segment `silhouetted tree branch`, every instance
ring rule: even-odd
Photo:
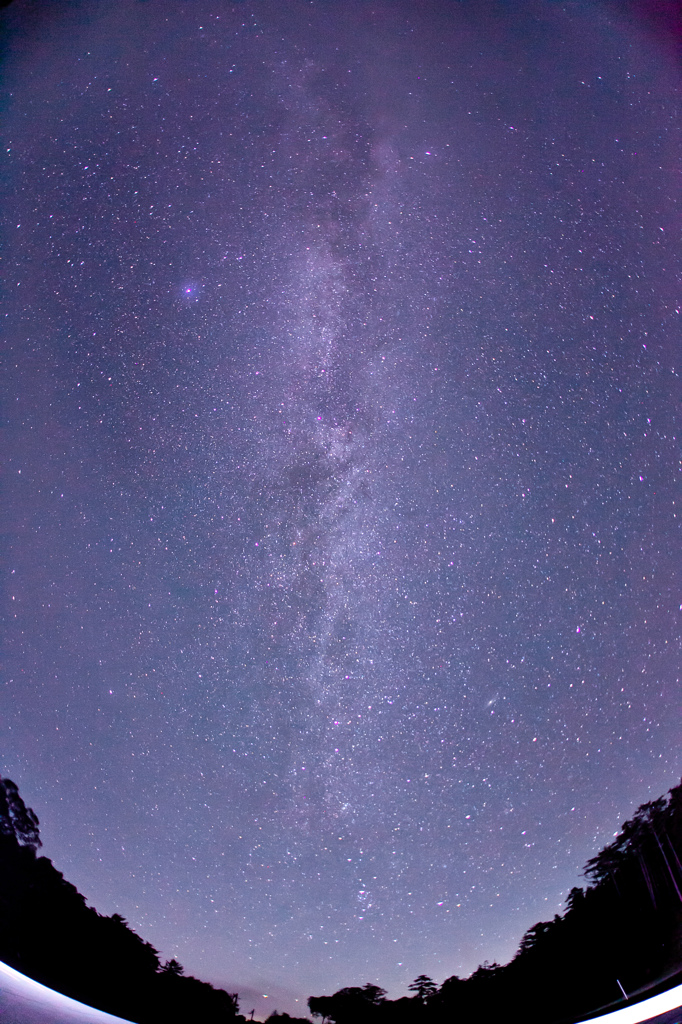
[[[85,899],[45,857],[35,857],[40,844],[37,816],[25,806],[14,783],[6,778],[0,781],[0,959],[36,980],[85,1003],[140,1024],[181,1024],[198,1019],[204,1024],[227,1024],[245,1021],[238,1014],[238,997],[184,974],[181,965],[170,959],[161,970],[157,949],[137,935],[121,915],[104,916],[86,905]]]
[[[531,1024],[551,1024],[624,1003],[623,988],[631,996],[673,976],[682,981],[682,782],[665,796],[641,805],[610,844],[588,861],[584,871],[587,887],[573,887],[567,896],[565,913],[530,927],[522,937],[517,953],[507,965],[484,963],[465,980],[453,975],[438,988],[426,975],[420,975],[409,987],[414,999],[363,1001],[362,989],[345,988],[331,996],[309,998],[311,1013],[335,1024],[353,1024],[357,1017],[373,1024],[435,1024],[452,1017],[463,1020],[506,1018],[516,1009]]]

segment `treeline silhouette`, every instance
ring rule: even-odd
[[[452,977],[439,986],[422,974],[409,987],[413,995],[390,1001],[377,985],[344,988],[330,996],[309,997],[310,1014],[332,1024],[435,1024],[522,1017],[529,1024],[558,1024],[612,1008],[682,980],[682,782],[666,796],[642,805],[611,842],[585,865],[586,887],[574,887],[568,895],[565,912],[527,930],[513,959],[506,965],[484,963],[467,978]],[[80,1001],[140,1024],[178,1024],[196,1020],[206,1024],[246,1024],[239,1012],[238,997],[186,975],[177,960],[160,962],[158,951],[139,937],[120,915],[101,916],[44,856],[36,855],[41,845],[37,816],[24,803],[13,781],[0,778],[0,959],[25,974]],[[268,1024],[306,1024],[305,1019],[274,1013]]]
[[[157,949],[141,939],[120,915],[104,916],[85,904],[85,899],[44,856],[36,856],[41,843],[36,814],[24,804],[16,786],[10,779],[0,779],[0,960],[41,983],[92,1006],[140,1024],[178,1024],[201,1020],[202,1024],[242,1024],[246,1018],[238,1014],[238,997],[185,974],[181,965],[173,959],[161,965]]]
[[[586,864],[584,872],[588,885],[570,890],[564,913],[527,930],[513,959],[506,965],[484,963],[465,980],[454,975],[439,986],[422,974],[409,987],[414,996],[388,1001],[384,990],[373,985],[345,988],[330,996],[311,997],[308,1002],[311,1015],[334,1024],[438,1024],[442,1021],[515,1020],[540,1024],[576,1020],[600,1010],[613,1009],[682,980],[682,782],[665,797],[641,805],[614,840]]]

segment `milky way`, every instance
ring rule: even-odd
[[[135,0],[109,5],[16,2],[7,9],[4,223],[10,258],[6,373],[6,668],[2,693],[2,772],[15,780],[40,817],[45,852],[102,913],[121,912],[142,935],[194,973],[242,994],[242,1009],[303,1011],[306,996],[372,980],[396,995],[421,971],[439,980],[512,955],[525,928],[557,912],[583,866],[638,804],[680,781],[679,546],[674,500],[679,392],[679,65],[667,27],[601,3],[409,3]]]

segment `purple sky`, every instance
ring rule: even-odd
[[[121,912],[144,938],[199,976],[242,994],[242,1010],[303,1012],[307,996],[371,980],[400,996],[419,972],[442,979],[512,955],[525,928],[559,911],[582,866],[640,803],[680,781],[680,604],[676,410],[680,397],[679,257],[680,73],[672,35],[598,2],[433,2],[157,0],[15,2],[5,12],[3,214],[6,245],[4,585],[7,622],[0,719],[2,774],[13,778],[40,818],[45,852],[100,912]]]

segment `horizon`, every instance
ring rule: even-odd
[[[605,1016],[615,1021],[620,1020],[621,1016],[616,1017],[614,1014],[622,1015],[628,1011],[633,1011],[632,1022],[646,1019],[636,1008],[640,1003],[651,1004],[651,1013],[646,1013],[647,1019],[654,1014],[654,1007],[660,1006],[656,1012],[657,1016],[675,1005],[675,1000],[682,989],[681,985],[665,988],[664,983],[679,978],[681,972],[678,964],[675,969],[655,978],[653,985],[650,981],[626,994],[619,981],[618,983],[627,1003],[634,998],[636,1002],[617,1010],[609,1010],[608,1007],[619,1000],[612,1000],[602,1006],[592,1008],[600,1020]],[[52,861],[39,851],[43,846],[39,828],[39,820],[32,808],[26,809],[19,793],[19,807],[9,813],[7,822],[10,833],[19,845],[31,847],[34,857],[44,858],[52,865]],[[67,996],[62,996],[58,990],[45,986],[5,964],[0,962],[8,978],[15,981],[24,979],[18,989],[16,985],[11,985],[12,993],[24,997],[28,991],[24,982],[29,981],[45,992],[41,995],[36,989],[36,998],[46,1004],[51,1003],[67,1012],[69,1003],[76,1007],[82,1004]],[[586,885],[573,890],[565,897],[562,916],[566,914],[575,900],[575,894],[590,891],[597,883],[597,876],[592,873],[596,858],[591,858],[581,873],[581,879],[586,879]],[[638,816],[656,803],[665,802],[667,797],[672,798],[676,790],[682,790],[682,778],[678,785],[652,803],[648,803],[638,808],[637,813],[623,823],[618,833],[613,834],[620,839],[629,834],[633,836],[632,827]],[[241,1003],[254,1002],[254,994],[261,999],[270,999],[272,994],[256,993],[247,989],[246,994],[237,992],[233,994],[238,1012],[247,1020],[260,1020],[255,1015],[255,1008],[249,1011],[245,1010]],[[428,982],[434,990],[440,986],[432,984],[434,980],[422,974],[407,986],[407,991],[402,997],[394,994],[393,999],[402,999],[405,995],[415,997],[416,987],[419,982]],[[184,966],[173,959],[160,966],[159,970],[164,971],[173,968],[174,972],[184,974]],[[308,1007],[314,997],[309,997],[305,1002],[305,1008],[298,1013],[308,1012],[308,1021],[322,1015],[319,1005],[314,1011]],[[522,936],[514,955],[510,959],[506,966],[519,955],[528,936],[534,930],[532,929]],[[290,1016],[286,1011],[279,1011],[274,1003],[268,1005],[268,1016],[283,1014],[285,1019]],[[17,792],[17,787],[12,780],[0,778],[0,787],[4,792],[8,786]],[[484,961],[476,970],[482,970],[498,968],[504,965]],[[664,854],[664,860],[675,890],[679,893],[674,875]],[[644,877],[655,907],[657,902],[653,897],[650,877],[646,871]],[[112,1018],[106,1013],[93,1009],[93,1014],[98,1017],[119,1020],[119,1016]],[[380,987],[376,990],[382,1000],[388,996],[387,991]],[[128,929],[130,926],[124,917],[118,914],[114,914]],[[159,966],[163,963],[163,956],[161,951],[157,950]],[[599,853],[603,854],[607,851],[610,843]],[[664,834],[667,834],[667,827],[663,824]],[[654,825],[654,835],[659,831]],[[258,1024],[264,1024],[266,1017]],[[675,853],[675,847],[671,846],[672,852]],[[639,853],[640,861],[642,854],[641,849]],[[17,821],[24,823],[17,826]],[[364,987],[371,987],[368,982]],[[138,936],[144,941],[144,936]],[[356,985],[355,991],[360,991]],[[300,999],[294,999],[297,1004]],[[89,908],[98,911],[95,907]]]

